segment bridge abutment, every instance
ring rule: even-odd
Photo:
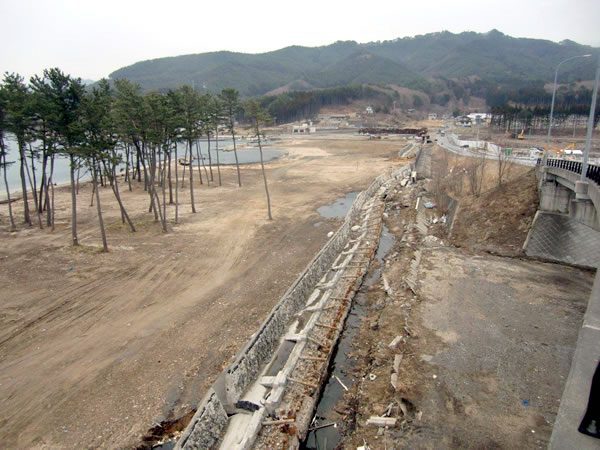
[[[553,212],[565,214],[594,229],[600,231],[600,221],[595,204],[597,200],[598,189],[596,185],[590,185],[590,181],[581,181],[579,178],[580,175],[561,168],[547,167],[540,170],[538,173],[541,179],[539,190],[539,195],[540,201],[539,210],[547,212]]]

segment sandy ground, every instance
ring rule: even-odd
[[[339,221],[322,219],[315,209],[348,192],[362,189],[392,164],[390,159],[405,143],[388,140],[374,141],[346,135],[283,141],[288,155],[267,165],[274,220],[266,221],[266,204],[259,165],[242,167],[243,188],[236,187],[234,168],[223,169],[224,187],[196,186],[198,214],[191,214],[188,189],[181,193],[180,224],[169,223],[170,231],[165,234],[147,211],[148,197],[139,186],[131,193],[121,186],[123,200],[139,231],[131,234],[121,222],[110,188],[101,191],[110,251],[103,254],[94,208],[89,207],[91,188],[84,184],[78,199],[80,248],[70,246],[70,194],[64,187],[57,191],[57,231],[19,226],[19,232],[9,233],[6,204],[0,210],[0,325],[0,435],[5,448],[135,447],[150,427],[168,418],[178,418],[193,409],[211,383],[260,324],[276,302],[328,238],[326,233],[337,228]],[[17,215],[23,209],[19,201],[15,205]],[[169,217],[174,218],[173,208],[169,206]]]
[[[463,195],[464,211],[459,212],[455,238],[449,239],[440,226],[430,227],[428,241],[414,226],[416,196],[434,185],[422,180],[414,188],[401,190],[388,198],[386,224],[397,240],[386,256],[382,270],[390,284],[392,294],[384,292],[380,281],[367,288],[367,306],[352,354],[357,359],[352,371],[355,382],[336,409],[347,433],[344,448],[356,448],[366,442],[371,449],[412,448],[547,448],[593,280],[593,272],[566,266],[530,261],[516,256],[528,230],[520,225],[530,223],[536,204],[535,185],[528,170],[515,170],[501,189],[494,187],[493,178],[479,199]],[[380,416],[387,413],[398,420],[396,427],[387,429],[365,426],[369,416]],[[410,261],[414,259],[418,248],[423,253],[415,275],[415,292],[410,290],[406,281],[411,274]],[[392,386],[391,378],[396,357],[401,357],[398,367],[396,388]],[[436,208],[427,213],[438,217],[443,213]],[[400,342],[394,347],[389,345],[397,336]],[[431,233],[442,240],[431,240]]]

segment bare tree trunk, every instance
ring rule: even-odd
[[[175,170],[175,223],[178,223],[178,191],[179,187],[178,182],[178,154],[177,145],[175,145],[175,163],[176,161]]]
[[[216,150],[217,164],[218,178],[219,182],[219,186],[222,186],[221,172],[220,169],[219,152],[219,148],[218,143],[219,143],[218,138],[218,128],[217,126],[216,133]]]
[[[130,150],[129,145],[126,144],[125,147],[125,177],[124,181],[126,182],[130,179],[129,168],[129,156]]]
[[[42,159],[42,176],[40,184],[39,197],[38,195],[39,201],[38,208],[40,212],[44,212],[44,203],[46,207],[47,205],[48,196],[47,189],[47,175],[46,177],[48,155],[44,144],[43,154]],[[46,196],[43,195],[46,188]]]
[[[169,204],[173,204],[173,199],[172,180],[172,167],[171,169],[172,164],[172,160],[171,151],[168,152],[168,177],[169,197]]]
[[[94,205],[94,198],[96,189],[96,185],[94,182],[92,185],[92,191],[90,200],[90,204],[89,207],[93,207]]]
[[[44,202],[46,213],[46,225],[47,227],[51,227],[51,212],[49,188],[49,178],[47,174],[46,173],[46,169],[44,169],[44,175],[43,173],[44,182],[45,188],[44,186],[44,191],[45,195]]]
[[[18,143],[20,155],[20,171],[22,192],[24,204],[24,222],[31,226],[32,225],[29,208],[27,193],[27,187],[25,170],[25,166],[26,158],[25,160],[24,142],[23,144],[19,138]]]
[[[208,151],[208,157],[210,173],[210,181],[214,181],[212,163],[212,161],[210,149],[211,149],[210,144],[210,132],[207,133]]]
[[[7,167],[6,154],[4,149],[4,145],[2,145],[3,156],[0,160],[0,165],[2,166],[5,185],[7,196],[7,200],[11,225],[11,231],[16,230],[15,222],[13,217],[12,208],[9,185],[7,179]]]
[[[80,169],[78,166],[77,173],[77,188],[76,192],[78,196],[79,193],[80,179]]]
[[[259,148],[261,165],[264,183],[265,190],[266,194],[268,210],[268,219],[272,221],[271,206],[270,198],[265,170],[264,165],[262,147],[261,142],[260,135],[258,132],[258,128],[257,130],[258,142]]]
[[[128,223],[130,228],[132,232],[136,232],[134,225],[126,211],[121,199],[118,184],[118,180],[116,176],[116,169],[113,165],[113,177],[111,184],[112,189],[113,187],[113,192],[119,205],[122,215]]]
[[[199,153],[199,157],[201,161],[202,166],[204,169],[205,174],[207,181],[207,183],[210,187],[210,181],[207,169],[206,170],[206,165],[205,165],[203,156],[200,144],[198,139],[197,144],[197,148]]]
[[[136,167],[138,179],[138,183],[141,182],[141,177],[140,158],[141,153],[140,155],[139,149],[136,153]]]
[[[76,201],[75,170],[75,165],[74,156],[70,153],[70,170],[71,188],[72,210],[72,244],[75,246],[80,245],[78,244],[77,227]]]
[[[201,186],[203,184],[202,169],[203,163],[202,159],[200,155],[200,147],[198,143],[198,140],[196,140],[196,156],[199,162],[198,165],[198,173]],[[192,168],[190,168],[191,172]]]
[[[37,218],[38,218],[38,222],[40,229],[44,229],[43,228],[40,211],[37,207],[37,188],[35,185],[35,178],[33,179],[34,181],[32,181],[32,179],[29,168],[27,164],[27,161],[25,159],[25,167],[27,175],[33,195],[33,200]],[[32,165],[33,163],[33,154],[32,156]],[[34,176],[35,177],[35,173]]]
[[[53,153],[51,156],[50,174],[48,180],[49,185],[51,192],[50,205],[48,209],[48,215],[49,227],[50,225],[53,232],[55,229],[55,220],[54,197],[54,187],[53,178],[54,164],[55,156]]]
[[[191,199],[192,213],[196,213],[194,198],[193,179],[193,160],[192,143],[191,139],[188,140],[189,154],[189,162],[190,170],[189,168],[190,180],[190,193]]]
[[[162,167],[163,177],[162,189],[163,211],[162,217],[163,219],[163,229],[166,228],[166,176],[167,152],[165,151],[162,153],[164,154]]]
[[[155,185],[156,169],[157,171],[156,164],[156,153],[155,148],[152,148],[152,156],[150,162],[150,178],[148,182],[148,190],[150,194],[151,200],[149,208],[149,212],[154,212],[154,217],[155,221],[159,221],[159,212],[156,208],[155,195],[154,196],[155,190]],[[158,199],[157,195],[156,197],[157,201]]]
[[[103,245],[103,251],[108,253],[108,247],[107,243],[105,230],[102,216],[98,185],[97,184],[97,176],[98,178],[96,162],[94,160],[92,163],[92,174],[94,190],[96,194],[96,201],[98,218],[100,227]]]
[[[183,189],[185,186],[184,187],[185,179],[186,166],[187,165],[183,164],[183,171],[181,188]],[[187,144],[186,146],[183,160],[186,161],[187,161],[187,155],[188,151],[187,148]]]
[[[36,209],[39,213],[38,202],[37,187],[37,183],[35,171],[35,161],[33,152],[31,148],[31,144],[29,144],[30,151],[31,167],[30,185],[32,190],[33,198]],[[41,197],[40,199],[39,198],[41,204]]]
[[[237,171],[238,183],[239,187],[242,187],[239,163],[237,154],[236,143],[233,121],[231,125],[233,143],[234,149],[234,153],[236,164]]]
[[[132,178],[135,179],[135,167],[133,164],[133,155],[131,155],[132,161],[131,160],[132,168],[132,172],[131,176],[128,177],[128,185],[129,191],[132,191]],[[134,153],[132,152],[131,152],[131,148],[129,153]]]

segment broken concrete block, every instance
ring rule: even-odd
[[[331,238],[334,234],[333,230],[332,232],[331,230],[327,235],[328,238]]]
[[[367,420],[366,424],[381,427],[394,427],[396,424],[397,419],[395,418],[383,417],[376,416],[372,416]]]
[[[385,275],[386,274],[382,274],[382,278],[384,290],[387,294],[388,296],[392,296],[393,292]]]
[[[397,336],[390,342],[389,347],[391,348],[395,348],[397,344],[401,341],[402,337],[403,336]]]
[[[402,354],[398,354],[394,356],[393,369],[396,374],[397,373],[399,369],[403,356]]]
[[[351,230],[351,231],[355,232],[360,230],[362,228],[358,225],[356,225],[352,227]]]
[[[393,387],[395,392],[396,391],[398,390],[398,375],[397,373],[393,373],[391,376],[391,384]]]

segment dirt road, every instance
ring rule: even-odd
[[[275,303],[327,239],[326,234],[337,227],[338,221],[320,218],[315,209],[348,192],[365,188],[374,178],[391,165],[390,157],[405,143],[346,136],[330,136],[325,139],[283,140],[288,155],[267,165],[274,220],[266,221],[266,205],[259,165],[242,167],[243,188],[237,188],[234,168],[223,169],[224,187],[196,186],[198,214],[190,214],[188,188],[181,192],[180,224],[170,223],[171,232],[163,234],[147,210],[148,195],[138,186],[130,193],[122,186],[123,200],[139,231],[131,233],[123,226],[110,189],[101,189],[110,253],[99,253],[101,244],[94,209],[89,207],[91,186],[83,185],[79,198],[80,248],[70,247],[70,194],[64,187],[57,191],[57,228],[55,232],[20,226],[17,233],[9,233],[6,207],[0,211],[0,402],[0,435],[5,448],[35,448],[125,447],[138,445],[145,431],[168,417],[179,417],[193,408],[217,375],[260,324]],[[17,215],[23,205],[16,203]]]

